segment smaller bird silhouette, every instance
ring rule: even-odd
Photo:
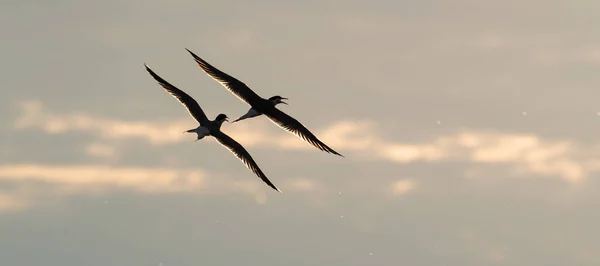
[[[196,119],[200,125],[196,128],[188,130],[183,133],[196,133],[197,137],[196,141],[208,136],[212,136],[222,145],[231,151],[235,155],[252,171],[264,182],[272,188],[281,193],[281,192],[265,175],[251,156],[242,145],[237,142],[226,134],[221,131],[220,128],[224,121],[228,121],[227,115],[220,113],[213,121],[209,120],[197,102],[190,96],[181,90],[171,84],[159,76],[144,63],[145,68],[154,79],[169,93],[183,104],[194,119]]]

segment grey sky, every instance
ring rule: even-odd
[[[599,1],[494,1],[490,0],[424,1],[184,1],[5,1],[0,1],[0,66],[4,88],[0,92],[0,262],[9,265],[384,265],[598,265],[600,261],[598,218],[600,155],[597,96],[600,66]],[[223,112],[236,119],[249,108],[201,71],[184,48],[190,49],[211,64],[245,82],[261,96],[281,95],[291,99],[281,109],[298,119],[347,159],[320,152],[261,117],[226,126],[222,129],[246,147],[272,182],[285,193],[280,195],[266,186],[211,137],[195,143],[193,136],[180,133],[197,125],[184,108],[149,76],[142,66],[146,62],[156,73],[196,98],[210,119]]]

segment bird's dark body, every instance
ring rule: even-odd
[[[256,111],[268,117],[268,119],[283,129],[297,136],[320,150],[343,157],[341,154],[329,147],[315,136],[314,134],[298,121],[284,112],[274,107],[278,103],[285,103],[280,100],[287,99],[279,96],[273,96],[268,100],[261,97],[241,81],[216,68],[198,56],[188,49],[186,49],[192,56],[196,62],[205,73],[225,87],[229,91],[240,99],[250,105]]]
[[[257,111],[262,114],[271,114],[273,109],[276,107],[270,101],[263,98],[261,98],[261,100],[257,103],[251,104],[251,107]]]

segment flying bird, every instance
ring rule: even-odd
[[[190,96],[181,90],[171,84],[159,76],[148,67],[147,64],[144,64],[145,68],[154,79],[169,93],[183,104],[187,109],[190,114],[200,125],[196,128],[185,131],[184,133],[197,133],[197,141],[207,136],[212,136],[222,145],[231,151],[235,155],[251,170],[268,185],[279,192],[281,192],[265,175],[251,156],[242,145],[237,142],[226,134],[221,131],[220,128],[223,122],[229,120],[226,114],[219,114],[213,121],[209,120],[204,112],[197,102]]]
[[[250,105],[251,107],[247,113],[233,122],[235,122],[249,118],[259,116],[263,114],[271,121],[283,129],[295,135],[321,150],[330,153],[343,157],[345,157],[334,150],[321,141],[302,124],[291,116],[276,108],[278,103],[288,104],[282,100],[288,100],[287,98],[277,95],[267,99],[262,98],[245,84],[237,79],[221,71],[202,59],[187,48],[185,49],[191,54],[198,65],[212,78],[218,82],[240,99]]]
[[[251,107],[248,112],[239,118],[230,123],[234,123],[245,119],[254,117],[262,115],[262,114],[257,111],[253,108]],[[277,95],[268,99],[269,102],[274,106],[281,103],[284,104],[288,105],[289,104],[283,101],[284,100],[288,100],[288,98],[282,97],[278,95]]]

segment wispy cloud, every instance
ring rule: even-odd
[[[317,186],[316,182],[310,179],[303,178],[299,178],[297,179],[292,181],[290,185],[294,190],[301,191],[314,191],[317,187]]]
[[[411,191],[416,188],[416,183],[414,180],[410,179],[403,179],[396,181],[391,185],[392,191],[395,196],[398,196],[403,195]]]
[[[159,193],[192,191],[203,189],[206,184],[206,174],[200,169],[179,170],[162,168],[120,167],[115,167],[99,165],[56,165],[19,164],[15,165],[4,165],[0,166],[0,180],[4,181],[19,182],[38,182],[83,187],[93,190],[101,190],[109,187],[118,188],[126,188],[147,193]]]
[[[153,144],[158,145],[180,141],[185,137],[180,129],[186,126],[183,121],[177,121],[169,123],[163,123],[157,122],[151,123],[131,121],[121,121],[101,118],[92,116],[85,114],[76,114],[62,115],[56,114],[44,108],[43,103],[36,101],[28,101],[21,105],[23,113],[16,121],[14,125],[16,129],[23,129],[27,128],[38,127],[50,134],[58,134],[66,132],[91,132],[95,134],[99,134],[104,139],[142,138]]]
[[[130,167],[124,166],[118,167],[102,165],[57,165],[35,164],[9,164],[0,166],[0,182],[10,185],[11,189],[7,191],[0,191],[0,212],[14,211],[24,209],[40,203],[42,199],[59,199],[75,195],[85,194],[98,196],[117,190],[125,190],[136,193],[149,194],[184,193],[199,193],[213,195],[236,194],[244,194],[250,196],[259,204],[264,204],[268,201],[269,193],[274,193],[261,181],[256,178],[234,178],[224,173],[208,173],[204,170],[195,168],[191,169],[148,167]],[[288,193],[296,194],[315,204],[322,205],[327,194],[333,197],[333,193],[327,193],[327,185],[313,179],[301,177],[292,177],[279,181],[280,186]]]
[[[201,169],[154,168],[136,167],[117,167],[101,165],[54,165],[32,164],[11,164],[9,165],[0,165],[0,182],[11,184],[12,190],[6,193],[0,192],[0,212],[20,209],[36,204],[36,198],[41,194],[47,194],[51,191],[52,196],[61,197],[77,194],[89,194],[96,195],[119,189],[146,194],[187,193],[221,194],[240,193],[250,195],[261,205],[267,202],[269,190],[260,180],[251,178],[238,179],[219,173],[208,174]],[[312,180],[291,178],[282,183],[292,191],[309,192],[316,190],[316,183]],[[31,189],[39,186],[43,186],[45,190]]]
[[[419,160],[459,160],[475,163],[498,164],[506,164],[512,166],[516,173],[521,173],[541,175],[551,175],[558,176],[568,181],[580,181],[588,172],[597,170],[593,165],[595,149],[588,150],[569,141],[545,141],[533,134],[508,134],[484,132],[463,132],[447,137],[441,137],[427,145],[401,146],[392,146],[388,148],[384,156],[400,162],[409,162]]]
[[[20,210],[24,208],[29,205],[29,203],[27,199],[23,196],[16,193],[0,193],[0,213],[13,211]]]
[[[376,123],[366,121],[346,121],[337,122],[323,129],[315,131],[318,136],[332,147],[343,152],[351,152],[362,159],[381,160],[405,164],[417,162],[438,162],[459,161],[484,164],[502,164],[511,168],[514,174],[556,176],[568,181],[576,182],[581,180],[590,173],[599,170],[597,160],[600,150],[596,147],[584,147],[568,140],[545,140],[534,134],[522,134],[464,130],[450,135],[439,137],[423,143],[404,143],[382,139],[377,133]],[[15,122],[15,129],[40,128],[50,134],[75,131],[97,134],[101,139],[112,140],[135,138],[143,139],[154,145],[164,145],[190,139],[181,132],[189,127],[189,123],[178,121],[171,122],[139,121],[127,121],[97,117],[85,114],[57,114],[45,109],[42,103],[32,101],[22,104],[22,114]],[[264,127],[250,126],[250,123],[238,123],[233,125],[227,125],[225,131],[246,147],[260,147],[312,151],[313,147],[294,136],[273,126],[271,130]],[[98,155],[112,153],[109,147],[88,147],[88,152]]]
[[[91,143],[87,146],[86,146],[85,150],[88,155],[99,157],[114,158],[117,154],[116,148],[110,145],[101,143]]]
[[[189,140],[190,136],[182,133],[183,131],[190,128],[190,119],[185,119],[169,122],[147,121],[128,121],[98,117],[82,113],[64,114],[57,114],[47,109],[40,101],[28,101],[21,104],[22,115],[15,120],[14,129],[21,130],[32,128],[39,128],[49,134],[59,134],[67,132],[81,132],[94,134],[105,140],[112,140],[136,138],[145,140],[154,145],[164,145]],[[259,127],[252,127],[245,123],[236,123],[228,126],[223,130],[245,146],[262,146],[277,147],[285,149],[308,150],[314,149],[313,147],[290,134],[280,131],[275,127],[271,130]],[[367,124],[348,122],[337,123],[326,129],[317,132],[321,139],[335,147],[339,146],[346,150],[364,150],[372,140],[359,136],[355,138],[356,131]],[[95,147],[96,153],[100,147]],[[273,131],[278,132],[273,135]]]

